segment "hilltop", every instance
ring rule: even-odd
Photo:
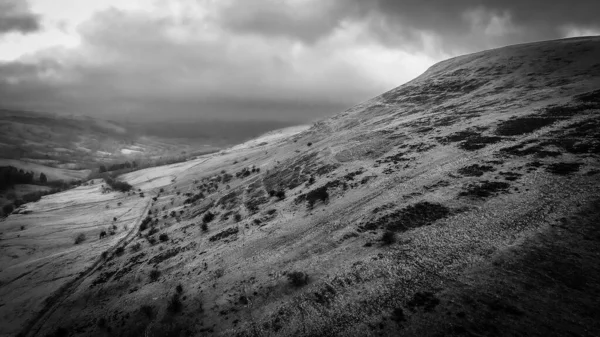
[[[600,330],[600,258],[597,253],[600,238],[600,36],[515,45],[454,58],[438,63],[412,81],[306,128],[293,128],[185,162],[131,172],[119,178],[133,185],[136,193],[107,192],[100,179],[27,205],[25,214],[12,215],[1,224],[0,317],[3,335],[150,336],[206,335],[251,336],[462,335],[591,335]]]

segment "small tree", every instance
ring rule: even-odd
[[[159,235],[159,239],[161,242],[165,242],[169,240],[169,238],[167,234],[165,233],[163,233]]]
[[[40,183],[44,184],[47,183],[47,179],[46,175],[42,172],[41,174],[40,172],[40,177],[39,179]]]

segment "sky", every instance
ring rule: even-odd
[[[437,62],[455,56],[506,45],[552,39],[600,34],[600,1],[577,0],[565,1],[529,0],[166,0],[0,0],[0,107],[128,119],[176,119],[273,120],[296,122],[308,122],[343,110],[413,79]]]

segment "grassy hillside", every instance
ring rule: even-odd
[[[100,187],[85,197],[93,214],[103,214],[87,227],[89,236],[97,235],[115,219],[104,216],[101,205],[122,199],[136,216],[128,221],[127,239],[112,246],[99,238],[88,245],[90,254],[79,266],[57,258],[51,266],[56,273],[70,270],[70,277],[46,292],[40,290],[46,266],[33,257],[41,251],[34,236],[44,225],[33,218],[61,209],[56,226],[66,238],[81,230],[68,218],[83,208],[47,198],[28,207],[34,213],[11,216],[3,223],[2,250],[15,256],[1,260],[2,297],[15,293],[0,306],[0,316],[7,322],[3,332],[34,336],[47,334],[149,336],[215,335],[238,336],[418,336],[593,335],[600,330],[600,258],[597,253],[600,205],[600,40],[599,36],[519,45],[458,57],[437,64],[415,80],[305,129],[293,129],[275,137],[269,136],[185,163],[146,169],[120,177],[138,189],[135,195],[101,194]],[[93,259],[101,243],[108,254]],[[19,225],[26,223],[30,229],[22,232]]]

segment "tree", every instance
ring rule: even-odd
[[[103,173],[108,171],[107,170],[105,166],[104,165],[100,165],[99,169],[99,173]]]
[[[42,172],[41,174],[40,172],[40,177],[39,179],[40,183],[44,184],[47,183],[47,179],[46,175]]]

